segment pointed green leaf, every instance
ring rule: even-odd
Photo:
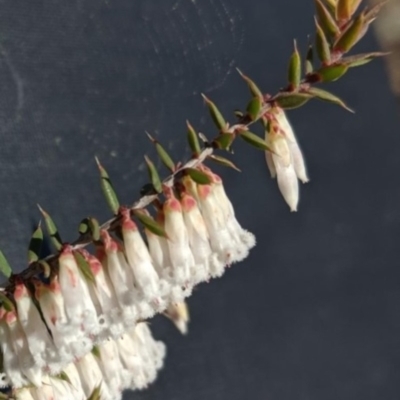
[[[241,131],[239,134],[242,139],[254,147],[255,147],[262,150],[271,150],[270,147],[265,140],[261,138],[257,135],[251,132],[247,131]]]
[[[87,281],[92,283],[92,284],[96,285],[96,280],[88,261],[85,258],[79,251],[74,251],[73,253],[78,266],[84,277]]]
[[[40,222],[37,228],[33,233],[29,244],[28,255],[28,264],[30,264],[39,260],[43,242],[43,232],[41,228]]]
[[[231,161],[223,157],[213,154],[209,156],[208,159],[212,160],[217,163],[226,167],[229,167],[234,169],[239,172],[241,172],[241,170]]]
[[[0,291],[0,302],[6,311],[14,311],[15,308],[13,302],[7,297],[3,291]]]
[[[53,220],[47,212],[45,211],[38,205],[38,207],[40,211],[44,218],[47,231],[49,235],[54,247],[58,250],[60,250],[62,246],[62,241],[57,228]]]
[[[205,173],[197,169],[193,168],[185,168],[185,173],[186,173],[190,176],[192,180],[201,185],[211,184],[211,178]]]
[[[325,33],[327,37],[332,38],[336,38],[340,34],[340,30],[336,22],[331,13],[327,8],[325,4],[320,0],[315,0],[316,11],[319,23],[319,24]]]
[[[331,58],[330,46],[325,34],[323,30],[319,24],[317,20],[315,20],[316,28],[316,32],[315,45],[318,56],[322,63],[329,63],[329,62]]]
[[[190,147],[192,151],[195,156],[199,155],[201,153],[201,149],[199,141],[196,133],[189,121],[186,121],[187,127],[188,128],[187,135],[188,142]]]
[[[343,33],[339,36],[334,45],[334,51],[342,53],[346,53],[357,43],[361,36],[365,28],[368,24],[363,15],[361,14],[353,20]]]
[[[147,229],[151,232],[158,236],[164,237],[168,237],[163,227],[157,222],[149,215],[148,215],[141,210],[133,210],[134,214],[138,219],[145,227]]]
[[[214,103],[203,94],[202,95],[202,96],[209,110],[211,116],[215,124],[219,130],[223,131],[225,130],[227,126],[226,122],[224,118]]]
[[[335,81],[342,77],[347,71],[348,70],[348,66],[344,64],[334,64],[336,65],[332,65],[320,68],[317,72],[317,73],[319,77],[322,82],[328,82]]]
[[[6,278],[10,278],[12,274],[12,269],[2,251],[0,249],[0,271]]]
[[[220,149],[229,150],[234,139],[235,139],[235,135],[231,133],[223,133],[213,140],[213,146],[216,148]]]
[[[329,11],[332,15],[335,15],[336,11],[336,8],[337,0],[324,0],[324,4],[325,4]]]
[[[349,67],[357,67],[366,64],[376,58],[385,56],[389,54],[391,54],[387,52],[373,52],[369,53],[365,53],[347,57],[341,58],[341,62],[345,64]]]
[[[350,0],[350,9],[351,17],[356,12],[360,5],[362,1],[363,0]]]
[[[162,184],[157,170],[153,162],[146,156],[144,156],[148,169],[149,177],[153,186],[157,193],[161,193],[162,191]]]
[[[119,201],[108,174],[104,167],[100,163],[99,159],[96,156],[96,162],[98,166],[100,172],[101,180],[101,184],[102,190],[108,204],[114,215],[117,215],[120,205]]]
[[[56,377],[56,378],[67,382],[72,385],[72,383],[69,377],[66,372],[62,371],[54,377]]]
[[[246,82],[253,97],[258,97],[263,98],[263,95],[261,91],[258,87],[249,77],[245,75],[237,68],[237,70],[240,75],[245,81]]]
[[[307,51],[305,63],[305,71],[306,75],[307,75],[313,72],[314,68],[313,62],[314,56],[313,46],[310,44]]]
[[[347,106],[340,98],[333,94],[325,90],[319,88],[313,87],[312,87],[307,90],[308,93],[312,94],[315,98],[336,104],[353,113],[355,112]]]
[[[288,75],[288,80],[292,88],[293,89],[297,89],[299,86],[301,79],[301,58],[298,50],[296,41],[294,41],[294,51],[291,57],[289,62]]]
[[[292,109],[297,108],[303,105],[309,101],[313,96],[309,94],[303,93],[291,93],[283,92],[279,94],[274,98],[274,99],[277,104],[278,105],[282,108],[287,109]]]
[[[172,159],[167,152],[160,143],[147,132],[146,133],[147,135],[154,145],[155,145],[158,155],[165,166],[172,172],[175,170],[175,164]]]
[[[262,98],[258,97],[253,97],[255,98],[251,99],[248,105],[246,110],[247,114],[251,121],[255,121],[259,116],[260,112],[262,108]]]
[[[99,386],[95,388],[87,400],[101,400],[101,385],[99,385]]]

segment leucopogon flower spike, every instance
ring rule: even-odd
[[[239,170],[233,162],[217,153],[231,150],[239,137],[249,144],[264,151],[271,176],[277,178],[278,186],[291,211],[297,211],[299,199],[299,181],[305,183],[309,179],[302,152],[286,114],[287,110],[304,105],[311,99],[325,100],[349,110],[343,101],[331,93],[314,85],[338,80],[352,67],[362,65],[383,54],[378,52],[344,56],[362,38],[379,11],[380,5],[356,13],[361,1],[345,0],[336,1],[316,0],[317,12],[315,45],[309,45],[304,61],[306,74],[302,77],[302,62],[296,41],[289,63],[288,85],[273,96],[263,92],[250,78],[239,71],[249,88],[252,96],[244,112],[236,111],[237,123],[230,124],[211,100],[203,95],[204,100],[218,131],[217,136],[210,141],[189,123],[187,137],[192,156],[186,163],[175,163],[158,140],[149,135],[159,157],[171,174],[162,181],[153,162],[146,156],[150,182],[141,189],[141,198],[130,207],[121,206],[108,174],[98,160],[102,190],[114,217],[100,226],[95,218],[85,218],[80,225],[78,239],[71,243],[63,242],[56,226],[49,214],[41,210],[55,253],[43,258],[41,252],[43,233],[39,224],[30,241],[27,268],[18,274],[13,272],[4,255],[0,250],[0,270],[9,280],[0,290],[0,400],[119,400],[124,389],[142,390],[155,380],[158,372],[163,366],[166,350],[164,344],[153,339],[149,326],[144,321],[159,313],[168,317],[183,335],[188,332],[189,312],[185,300],[198,284],[222,276],[229,266],[245,259],[256,242],[254,235],[243,228],[239,222],[222,178],[207,166],[208,161]],[[265,131],[265,137],[249,131],[258,124]],[[314,65],[314,50],[321,64]]]

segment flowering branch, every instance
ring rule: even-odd
[[[233,162],[215,153],[221,150],[230,152],[235,141],[239,137],[249,144],[264,151],[271,176],[276,177],[280,191],[292,211],[296,211],[299,198],[298,180],[307,183],[308,177],[303,156],[285,111],[302,106],[314,98],[337,104],[350,111],[346,104],[335,95],[314,85],[339,80],[350,68],[362,65],[383,54],[378,52],[346,56],[367,31],[382,5],[366,9],[355,15],[362,0],[315,0],[317,17],[315,43],[309,45],[303,63],[296,41],[289,61],[287,85],[274,95],[266,94],[250,78],[239,71],[249,88],[252,97],[244,112],[236,111],[237,123],[229,124],[214,103],[203,94],[204,100],[219,133],[210,141],[188,123],[187,139],[193,155],[186,163],[175,163],[159,142],[148,134],[161,160],[171,174],[162,181],[152,160],[145,156],[150,182],[142,190],[142,197],[130,207],[121,206],[107,171],[97,159],[102,189],[114,217],[101,225],[93,218],[86,218],[80,222],[80,237],[71,244],[63,242],[56,226],[49,214],[39,207],[56,253],[41,260],[40,253],[44,238],[40,224],[32,235],[28,255],[29,267],[14,275],[4,255],[0,251],[0,269],[9,280],[0,293],[0,386],[4,392],[0,398],[37,400],[51,398],[93,400],[120,399],[123,389],[143,389],[154,380],[163,363],[165,349],[163,344],[154,340],[149,329],[142,321],[160,312],[169,317],[182,333],[186,333],[189,316],[184,300],[198,283],[223,275],[226,266],[244,259],[255,244],[254,236],[242,228],[237,219],[220,177],[203,164],[209,160],[237,169]],[[263,128],[264,138],[250,131],[258,123]],[[135,221],[144,226],[145,242]],[[90,243],[95,249],[94,256],[85,249]],[[155,209],[154,218],[148,210],[149,205]],[[314,51],[320,64],[315,66]]]

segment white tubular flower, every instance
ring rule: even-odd
[[[85,334],[89,335],[98,333],[99,329],[97,322],[97,317],[95,308],[90,296],[88,286],[78,266],[71,247],[65,245],[59,257],[59,281],[62,293],[64,297],[65,309],[71,324],[82,329]],[[83,355],[83,353],[75,355]]]
[[[171,266],[171,264],[168,247],[167,239],[155,234],[147,229],[145,229],[145,232],[149,248],[149,252],[153,262],[153,264],[157,272],[160,277],[165,277],[166,269]],[[164,215],[160,210],[157,215],[157,221],[160,225],[164,227],[165,220]]]
[[[235,261],[236,246],[226,225],[226,220],[225,215],[219,204],[218,200],[213,189],[212,185],[198,185],[197,189],[199,198],[199,201],[203,218],[206,225],[210,240],[211,247],[218,257],[218,262],[213,266],[212,277],[220,276],[223,274],[225,265],[229,265]]]
[[[62,379],[56,378],[50,378],[50,383],[53,391],[54,397],[51,397],[52,400],[64,400],[68,399],[81,400],[85,400],[87,399],[81,388],[77,388],[73,387],[70,383]]]
[[[172,271],[172,276],[174,283],[188,287],[190,287],[191,277],[191,270],[195,265],[195,261],[189,243],[189,238],[187,229],[185,225],[180,202],[175,197],[172,190],[168,190],[166,194],[167,198],[163,206],[163,208],[165,219],[165,231],[168,237],[167,241],[168,245]]]
[[[267,139],[271,146],[272,152],[272,158],[277,176],[278,186],[286,202],[289,206],[291,211],[297,211],[297,209],[299,198],[299,189],[298,182],[292,159],[292,155],[288,145],[287,139],[281,134],[277,132],[272,132],[267,135]]]
[[[105,342],[98,346],[100,359],[99,364],[101,369],[103,373],[104,380],[107,384],[111,393],[113,393],[115,396],[120,392],[126,387],[130,385],[131,377],[129,373],[125,370],[124,370],[119,357],[118,348],[114,340],[106,340]]]
[[[309,181],[303,156],[295,135],[291,125],[286,116],[284,110],[278,107],[274,107],[272,111],[273,112],[279,126],[287,140],[289,149],[292,156],[292,160],[295,172],[298,179],[304,183]]]
[[[235,216],[234,208],[225,191],[222,179],[217,175],[204,166],[202,167],[213,181],[213,189],[221,209],[225,217],[227,227],[232,237],[232,240],[236,242],[238,246],[236,253],[236,261],[240,261],[247,257],[249,250],[255,246],[256,242],[254,235],[241,227]]]
[[[147,247],[134,221],[131,219],[129,210],[121,210],[122,218],[122,231],[125,253],[129,264],[132,269],[134,275],[135,281],[142,291],[146,298],[153,299],[157,299],[159,296],[159,277],[153,265],[152,260]]]
[[[1,386],[8,386],[8,384],[12,385],[18,388],[26,385],[30,382],[23,376],[19,366],[19,362],[18,357],[14,349],[13,344],[13,339],[10,334],[10,331],[6,322],[7,312],[2,305],[0,307],[0,336],[1,338],[0,343],[2,351],[3,359],[3,365],[4,373],[2,373],[2,377]]]
[[[188,334],[189,312],[186,302],[185,301],[177,303],[171,303],[164,312],[164,315],[170,319],[174,324],[179,331],[184,335]]]
[[[35,297],[39,303],[42,314],[47,326],[51,332],[51,334],[59,356],[60,357],[59,362],[63,363],[71,361],[73,359],[73,355],[70,346],[71,343],[75,341],[77,336],[75,329],[68,324],[68,319],[65,311],[64,300],[57,277],[53,276],[48,285],[38,280],[34,280],[33,282],[35,286]]]
[[[15,400],[35,400],[35,398],[33,396],[31,389],[27,388],[21,388],[23,389],[18,389],[15,394]]]
[[[103,381],[103,375],[101,370],[93,354],[90,352],[75,363],[76,367],[79,373],[81,384],[82,389],[87,399],[91,395],[94,389],[101,385],[102,391],[108,392],[107,388]]]
[[[17,308],[19,321],[25,333],[30,351],[36,364],[40,367],[44,367],[47,361],[53,361],[57,359],[57,355],[56,350],[47,329],[42,320],[39,312],[31,297],[31,296],[26,287],[22,282],[15,285],[14,296]]]
[[[134,304],[136,303],[136,299],[132,272],[128,267],[126,262],[124,262],[124,256],[118,249],[118,244],[114,241],[106,230],[102,230],[101,235],[104,247],[105,255],[106,255],[105,260],[107,264],[107,269],[119,304],[122,310],[128,315],[124,316],[129,320],[135,320],[137,314]]]
[[[85,394],[84,394],[81,382],[79,373],[74,363],[70,363],[65,367],[63,371],[67,376],[69,380],[71,386],[74,391],[75,394],[76,392],[77,399],[83,398],[86,400]]]
[[[17,356],[19,364],[19,367],[22,373],[28,380],[30,382],[36,386],[40,386],[41,384],[42,373],[40,368],[35,363],[30,351],[26,337],[21,325],[18,320],[15,309],[12,311],[8,311],[5,317],[5,322],[8,327],[11,340],[14,351]],[[18,387],[16,382],[12,382],[14,387]],[[9,373],[10,380],[13,381],[13,377]]]
[[[105,336],[113,324],[114,320],[114,316],[120,314],[121,312],[114,289],[104,267],[98,259],[85,250],[79,250],[89,265],[95,280],[95,284],[88,287],[94,304],[95,305],[98,318],[99,327],[104,331]]]
[[[143,389],[147,387],[147,380],[143,370],[143,363],[139,355],[137,345],[133,340],[128,334],[124,334],[118,339],[116,343],[118,348],[119,355],[123,366],[129,373],[131,377],[131,383],[125,388],[136,389]]]
[[[210,271],[210,264],[212,256],[212,252],[209,240],[209,236],[207,230],[204,220],[197,205],[196,199],[187,193],[182,193],[181,198],[181,203],[184,220],[188,234],[189,243],[194,259],[195,263],[192,269],[192,284],[195,285],[209,279]]]

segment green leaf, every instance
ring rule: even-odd
[[[262,98],[260,97],[253,97],[255,98],[251,99],[248,105],[246,110],[247,112],[247,114],[251,121],[255,121],[259,116],[262,106]]]
[[[239,172],[241,172],[241,170],[231,161],[223,157],[213,154],[207,157],[209,159],[223,166],[232,168]]]
[[[205,173],[197,169],[193,168],[185,168],[185,173],[190,176],[192,180],[201,185],[206,185],[211,183],[212,182],[210,177]]]
[[[336,65],[332,65],[320,68],[317,72],[317,73],[319,77],[322,82],[328,82],[335,81],[342,77],[347,71],[348,70],[348,66],[344,64],[334,64]]]
[[[53,220],[48,213],[41,208],[39,204],[38,207],[40,211],[44,218],[47,231],[49,235],[54,247],[58,250],[60,250],[62,246],[62,241],[57,228]]]
[[[165,166],[172,172],[175,170],[175,164],[170,156],[167,152],[157,140],[153,138],[150,134],[146,132],[147,135],[154,145],[155,145],[158,155]]]
[[[234,139],[235,139],[235,135],[231,133],[223,133],[213,140],[213,146],[216,148],[220,149],[229,150]]]
[[[72,383],[69,377],[66,372],[62,371],[54,377],[56,377],[56,378],[67,382],[72,385]]]
[[[292,88],[292,89],[296,89],[299,87],[301,79],[301,58],[297,48],[297,44],[295,40],[294,43],[294,51],[291,57],[289,62],[288,75],[288,80]]]
[[[340,34],[340,30],[336,22],[331,13],[327,8],[324,3],[320,0],[315,0],[316,11],[319,23],[325,34],[330,38],[336,38]]]
[[[307,51],[305,62],[305,71],[306,75],[310,74],[313,72],[314,68],[313,62],[314,56],[313,46],[310,44]]]
[[[1,250],[0,251],[0,271],[6,278],[10,278],[12,274],[12,269],[7,260],[5,256]]]
[[[253,97],[258,97],[263,98],[263,95],[261,91],[258,87],[249,77],[245,75],[237,68],[237,70],[240,75],[245,81],[246,82],[251,93]]]
[[[95,388],[87,400],[100,400],[101,398],[101,385],[99,385],[99,386]]]
[[[148,168],[149,177],[153,186],[157,193],[161,193],[162,191],[162,183],[156,168],[153,162],[146,156],[144,157]]]
[[[329,63],[329,62],[331,58],[330,46],[325,34],[323,30],[319,24],[317,20],[315,20],[316,28],[316,32],[315,45],[318,56],[322,63]]]
[[[270,147],[265,140],[261,138],[257,135],[251,132],[247,131],[241,131],[239,134],[242,139],[254,147],[258,148],[258,149],[271,151]]]
[[[13,302],[7,297],[3,291],[0,291],[0,302],[6,311],[14,311],[15,308]]]
[[[188,142],[190,147],[192,151],[196,156],[200,154],[201,153],[201,149],[197,134],[192,126],[189,122],[190,121],[186,121],[187,127],[188,128],[187,135]]]
[[[342,53],[346,53],[356,44],[363,33],[365,28],[368,24],[364,16],[361,14],[353,20],[343,33],[339,36],[334,45],[334,51]]]
[[[78,266],[84,277],[87,281],[92,283],[92,284],[96,285],[96,280],[92,270],[88,262],[83,255],[83,254],[78,251],[74,251],[73,253]]]
[[[215,124],[220,131],[224,131],[225,130],[227,126],[226,122],[224,118],[214,103],[203,94],[202,95],[202,96],[209,110],[211,116]]]
[[[151,232],[158,236],[164,237],[168,237],[163,227],[150,216],[145,213],[141,210],[133,210],[134,214],[138,219],[144,226],[147,229]]]
[[[325,90],[319,88],[313,87],[312,87],[307,90],[308,93],[312,94],[315,98],[336,104],[353,113],[355,112],[347,106],[340,98],[333,94]]]
[[[37,228],[33,233],[29,244],[28,255],[28,264],[30,264],[39,260],[43,242],[43,232],[41,228],[40,222]]]
[[[96,162],[98,166],[100,172],[101,180],[101,184],[102,190],[108,204],[114,215],[117,215],[120,205],[119,201],[108,174],[104,167],[100,163],[99,159],[96,156]]]
[[[79,232],[81,236],[88,236],[95,241],[98,241],[100,238],[100,227],[99,223],[96,218],[90,217],[88,217],[83,219],[80,223],[79,228]]]
[[[303,105],[309,101],[312,97],[312,95],[304,93],[292,93],[282,92],[277,95],[274,99],[277,104],[278,105],[282,108],[287,109],[292,109],[297,108]]]
[[[92,349],[91,352],[96,358],[100,359],[101,357],[100,351],[99,347],[95,345]]]
[[[389,54],[391,54],[387,52],[373,52],[369,53],[365,53],[347,57],[341,58],[341,62],[345,64],[349,67],[357,67],[366,64],[376,58],[385,56]]]
[[[387,1],[382,1],[376,5],[369,8],[365,10],[363,14],[364,14],[365,19],[368,24],[372,23],[377,17],[381,9],[388,1],[386,0]]]

